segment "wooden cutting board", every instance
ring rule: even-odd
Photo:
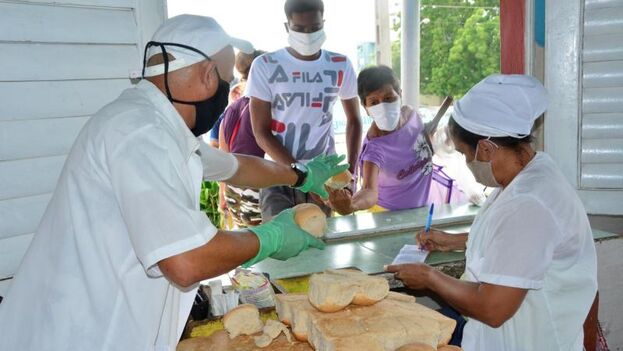
[[[214,333],[208,337],[199,337],[184,340],[178,344],[176,351],[261,351],[314,351],[308,344],[295,341],[289,343],[283,334],[282,334],[267,347],[263,348],[256,347],[253,336],[238,336],[232,340],[226,331],[222,330]]]

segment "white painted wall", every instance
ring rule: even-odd
[[[129,72],[140,69],[144,44],[166,17],[166,0],[0,0],[0,149],[0,296],[7,287],[11,280],[1,280],[14,274],[29,243],[54,189],[66,156],[77,134],[89,117],[101,107],[118,96],[122,90],[130,86]]]
[[[598,214],[623,215],[623,44],[623,0],[548,0],[546,4],[546,56],[545,82],[550,94],[550,107],[545,119],[545,151],[551,154],[558,163],[569,180],[577,189],[589,213]]]

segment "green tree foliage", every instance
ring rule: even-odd
[[[212,224],[218,228],[222,228],[223,223],[223,219],[219,210],[219,187],[218,182],[210,181],[204,181],[201,186],[200,199],[200,210],[206,213]]]
[[[420,61],[420,89],[422,94],[462,96],[472,86],[487,75],[500,71],[499,14],[499,0],[421,0],[420,18],[425,21],[421,24]],[[395,72],[400,75],[400,41],[396,40],[392,45],[392,62]],[[398,20],[394,27],[395,31],[400,31],[400,23]]]

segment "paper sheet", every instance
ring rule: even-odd
[[[418,245],[404,245],[398,254],[395,258],[392,263],[394,265],[398,264],[413,263],[423,263],[425,260],[429,252],[426,250],[420,249]]]

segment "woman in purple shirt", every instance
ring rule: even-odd
[[[375,66],[363,70],[358,77],[358,93],[363,105],[374,121],[367,132],[359,159],[359,171],[362,176],[362,189],[353,194],[347,189],[331,191],[329,205],[340,214],[349,214],[358,210],[369,209],[373,211],[396,210],[420,207],[429,203],[429,194],[433,173],[432,150],[425,133],[425,126],[414,108],[401,105],[400,88],[399,83],[392,70],[385,66]]]

